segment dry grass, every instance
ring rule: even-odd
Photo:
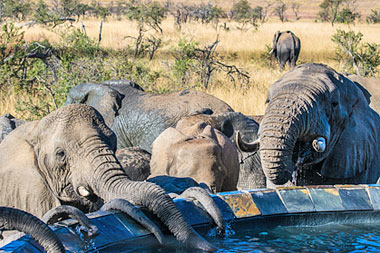
[[[346,29],[352,29],[363,33],[363,41],[380,43],[380,37],[378,33],[380,25],[358,24],[354,26],[338,25],[334,27],[326,23],[317,23],[310,21],[288,22],[284,23],[276,22],[266,22],[256,30],[252,29],[246,32],[235,29],[236,24],[229,22],[230,32],[222,29],[215,30],[214,26],[195,23],[185,24],[180,31],[175,27],[173,19],[169,18],[163,22],[164,37],[164,44],[153,61],[149,63],[151,68],[164,70],[165,63],[173,59],[169,51],[177,44],[180,37],[184,36],[200,42],[204,45],[210,44],[219,36],[220,43],[218,47],[219,54],[225,56],[225,61],[242,68],[250,73],[251,79],[248,87],[233,87],[224,75],[214,77],[211,87],[204,91],[216,96],[230,104],[235,110],[250,115],[263,114],[265,109],[265,100],[268,87],[283,74],[278,69],[277,64],[275,68],[267,67],[259,59],[259,55],[265,50],[265,44],[271,44],[273,34],[278,30],[290,30],[300,37],[302,47],[298,63],[311,62],[318,62],[327,64],[339,70],[338,63],[333,60],[334,54],[334,45],[330,38],[337,28]],[[137,32],[135,23],[125,20],[120,21],[111,19],[104,23],[101,46],[105,47],[123,49],[133,42],[125,38],[129,36],[135,36]],[[26,30],[26,38],[32,40],[48,38],[50,40],[59,37],[37,26]],[[99,29],[99,20],[83,20],[89,36],[97,40]],[[8,101],[0,103],[0,112],[14,112],[14,100],[11,96]],[[163,82],[157,85],[165,86]],[[79,27],[80,23],[74,24]],[[236,57],[231,56],[236,53]]]

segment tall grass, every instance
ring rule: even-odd
[[[273,21],[265,23],[256,30],[241,31],[236,28],[238,24],[228,21],[229,32],[219,27],[216,30],[214,25],[205,25],[194,23],[183,24],[181,29],[175,26],[173,18],[168,18],[162,23],[164,44],[159,50],[153,61],[147,63],[150,68],[158,70],[165,74],[168,70],[167,66],[173,61],[172,50],[180,38],[184,36],[199,42],[203,45],[211,44],[217,37],[220,41],[217,50],[220,55],[224,57],[223,60],[229,64],[233,64],[249,72],[251,78],[248,86],[234,86],[221,72],[212,79],[210,87],[205,91],[227,102],[236,110],[248,115],[264,114],[265,108],[265,103],[268,87],[284,73],[279,71],[277,64],[272,67],[261,59],[259,55],[264,52],[266,44],[272,45],[273,34],[278,30],[291,30],[301,39],[301,51],[298,64],[308,62],[317,62],[326,64],[340,71],[339,63],[334,60],[334,45],[331,39],[337,28],[346,30],[350,29],[363,33],[363,41],[380,43],[380,37],[378,33],[380,29],[380,25],[358,24],[354,26],[340,25],[332,26],[326,23],[318,23],[311,21],[287,22],[283,23]],[[101,46],[106,48],[123,49],[133,45],[133,41],[127,37],[137,35],[136,23],[126,20],[118,20],[110,18],[103,25]],[[50,40],[58,40],[58,35],[39,26],[26,29],[25,35],[27,40],[40,40],[46,38]],[[83,20],[88,36],[98,39],[100,20]],[[14,109],[16,100],[11,93],[7,100],[0,103],[0,113],[10,112],[15,113]],[[157,86],[165,87],[167,80],[163,78],[158,80]],[[72,24],[79,28],[81,23]]]

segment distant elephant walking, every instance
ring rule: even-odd
[[[280,69],[283,70],[285,63],[288,62],[288,67],[295,67],[300,52],[301,46],[300,40],[293,32],[289,31],[283,32],[277,31],[274,36],[273,41],[272,53],[277,60],[280,65]]]

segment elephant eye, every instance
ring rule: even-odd
[[[63,161],[66,159],[66,154],[64,150],[60,148],[61,149],[57,149],[56,152],[56,156],[58,160]]]

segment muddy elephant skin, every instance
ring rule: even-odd
[[[237,112],[224,112],[226,113],[212,114],[213,115],[199,114],[192,115],[182,118],[177,124],[177,128],[181,129],[187,127],[197,124],[201,122],[205,122],[221,132],[225,135],[236,145],[236,135],[238,131],[245,142],[252,142],[258,139],[258,133],[259,125],[256,120],[261,120],[261,116],[248,117],[241,113]],[[249,189],[266,188],[266,179],[261,164],[259,151],[242,152],[238,148],[239,162],[240,166],[239,173],[239,177],[237,187],[240,190]]]
[[[140,147],[151,153],[150,146],[156,137],[168,127],[175,127],[176,122],[183,117],[194,113],[198,111],[207,110],[214,113],[230,111],[233,111],[231,107],[224,102],[210,95],[199,91],[189,90],[160,95],[144,92],[142,88],[135,83],[130,81],[108,81],[97,84],[86,83],[77,85],[71,89],[66,100],[66,104],[82,103],[90,105],[97,109],[103,116],[107,125],[114,131],[117,137],[117,148],[132,147]]]
[[[208,185],[214,193],[222,191],[232,191],[236,189],[239,173],[238,155],[235,147],[229,139],[222,133],[204,122],[202,122],[186,128],[168,128],[152,143],[151,172],[151,177],[163,175],[178,177],[191,177],[199,183],[204,183]]]

